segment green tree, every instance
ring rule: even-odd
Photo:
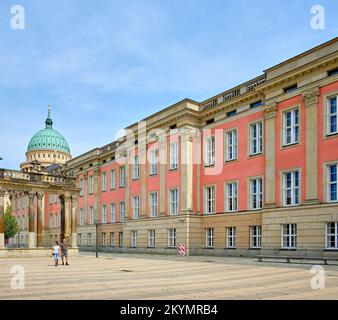
[[[4,235],[6,240],[7,240],[15,236],[20,230],[16,217],[12,215],[12,207],[9,205],[8,204],[4,217],[4,225],[5,233]]]

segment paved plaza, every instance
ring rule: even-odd
[[[70,259],[70,266],[64,266],[54,267],[52,258],[18,258],[0,259],[0,299],[174,299],[338,299],[338,266],[325,266],[325,288],[316,290],[311,288],[311,280],[314,275],[310,272],[312,266],[308,264],[259,263],[251,259],[204,257],[188,257],[137,255],[102,255],[97,259],[90,253]],[[25,289],[12,289],[13,275],[10,270],[14,266],[23,266],[25,273]]]

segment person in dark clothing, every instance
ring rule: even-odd
[[[66,239],[63,239],[61,242],[60,246],[61,250],[61,253],[62,265],[64,265],[64,258],[67,266],[68,264],[69,266],[68,262],[68,245]]]

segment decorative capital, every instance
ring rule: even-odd
[[[266,106],[263,111],[264,112],[264,116],[266,120],[267,119],[272,118],[276,116],[277,106],[276,102]]]
[[[34,192],[28,192],[28,197],[30,201],[33,201],[36,195],[36,193]]]
[[[42,201],[41,200],[43,199],[44,195],[43,193],[39,193],[37,194],[38,200]]]
[[[313,88],[307,91],[303,92],[303,100],[305,104],[306,105],[310,105],[318,103],[320,92],[319,87],[315,87],[317,88]]]

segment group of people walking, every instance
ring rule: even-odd
[[[55,241],[55,245],[52,248],[52,255],[54,259],[55,265],[57,268],[59,261],[59,257],[61,257],[62,263],[62,265],[69,265],[68,262],[68,247],[66,239],[62,239],[59,247],[58,241]]]

